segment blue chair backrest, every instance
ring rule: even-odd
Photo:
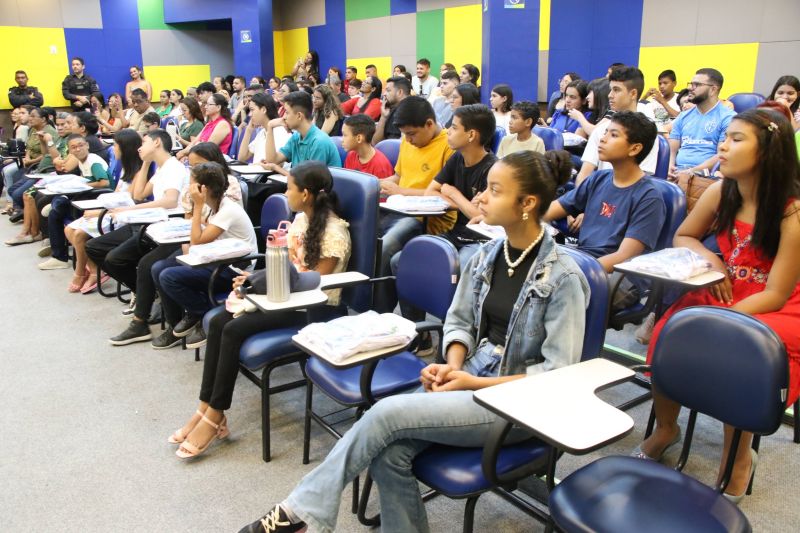
[[[784,344],[775,332],[754,317],[725,308],[708,306],[698,306],[684,309],[676,313],[667,321],[657,340],[652,359],[652,383],[663,394],[682,405],[740,429],[764,435],[774,433],[780,426],[786,401],[785,395],[788,384],[788,360]]]
[[[670,147],[667,138],[662,135],[657,135],[658,151],[656,167],[653,176],[662,179],[667,179],[669,170],[670,154]]]
[[[672,246],[672,241],[675,233],[680,225],[686,217],[687,213],[686,204],[686,197],[682,190],[675,184],[661,179],[651,179],[651,181],[660,192],[664,201],[666,209],[665,223],[657,240],[656,249],[657,250]]]
[[[409,303],[444,321],[456,290],[459,272],[459,255],[452,243],[440,237],[424,235],[413,238],[405,245],[400,256],[396,277],[396,285],[398,297],[401,301]]]
[[[113,147],[109,147],[107,154],[108,154],[108,170],[111,177],[110,182],[110,188],[115,188],[120,175],[122,169],[121,165],[121,161],[117,160],[114,152]]]
[[[380,151],[386,156],[393,168],[394,168],[398,160],[401,142],[401,139],[385,139],[376,144],[375,148]]]
[[[232,138],[230,146],[227,155],[235,160],[239,150],[240,132],[238,128],[232,126]]]
[[[342,167],[343,167],[347,155],[347,151],[343,148],[342,143],[342,136],[332,136],[330,138],[336,146],[340,156],[341,162]]]
[[[166,117],[162,117],[160,123],[160,127],[161,129],[165,129],[169,122],[173,121],[173,117],[165,116]]]
[[[533,128],[533,132],[543,140],[546,150],[559,150],[564,149],[563,136],[559,131],[552,128],[541,126],[537,126]]]
[[[292,220],[288,200],[284,194],[273,194],[268,197],[262,206],[260,223],[261,222],[260,230],[263,238],[266,242],[266,237],[269,230],[277,228],[279,223],[284,220]]]
[[[499,148],[501,140],[506,136],[506,130],[504,127],[498,126],[495,131],[491,140],[490,147],[492,152],[496,154]]]
[[[333,177],[333,189],[338,197],[342,216],[349,224],[352,248],[350,261],[347,270],[360,272],[370,277],[374,276],[377,245],[378,210],[380,189],[377,177],[368,174],[343,168],[331,167],[330,171]],[[342,298],[348,306],[359,312],[364,312],[370,309],[372,304],[372,284],[361,284],[343,290]]]
[[[609,304],[609,289],[608,278],[603,268],[595,258],[575,248],[567,246],[559,246],[558,250],[573,259],[584,274],[590,289],[590,300],[585,315],[585,328],[583,348],[581,359],[583,361],[598,357],[602,351],[607,327]]]
[[[727,99],[733,104],[735,112],[739,113],[757,106],[765,101],[765,97],[758,93],[737,93],[732,95]]]

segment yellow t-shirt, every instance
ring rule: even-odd
[[[398,186],[405,188],[426,189],[430,183],[439,173],[454,152],[448,145],[446,130],[442,129],[425,147],[419,148],[410,144],[403,138],[401,142],[398,159],[395,168],[395,173],[400,177]],[[427,232],[435,235],[447,231],[453,227],[457,214],[453,212],[439,217],[428,217]]]

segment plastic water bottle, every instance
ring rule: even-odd
[[[290,265],[287,240],[288,228],[290,224],[288,221],[282,221],[275,230],[270,230],[267,237],[266,258],[266,271],[267,299],[272,302],[284,302],[288,300],[290,295]]]

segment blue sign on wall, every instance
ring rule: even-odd
[[[241,43],[252,43],[252,38],[251,31],[249,30],[241,30],[240,33],[240,37]]]
[[[524,9],[525,7],[525,0],[504,0],[504,7],[507,9]]]

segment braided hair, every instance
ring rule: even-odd
[[[290,172],[298,189],[307,191],[313,198],[313,213],[304,237],[305,257],[306,266],[312,270],[316,268],[321,258],[322,248],[322,242],[330,215],[339,215],[338,199],[333,189],[333,179],[328,168],[324,163],[317,161],[305,161],[293,167]]]

